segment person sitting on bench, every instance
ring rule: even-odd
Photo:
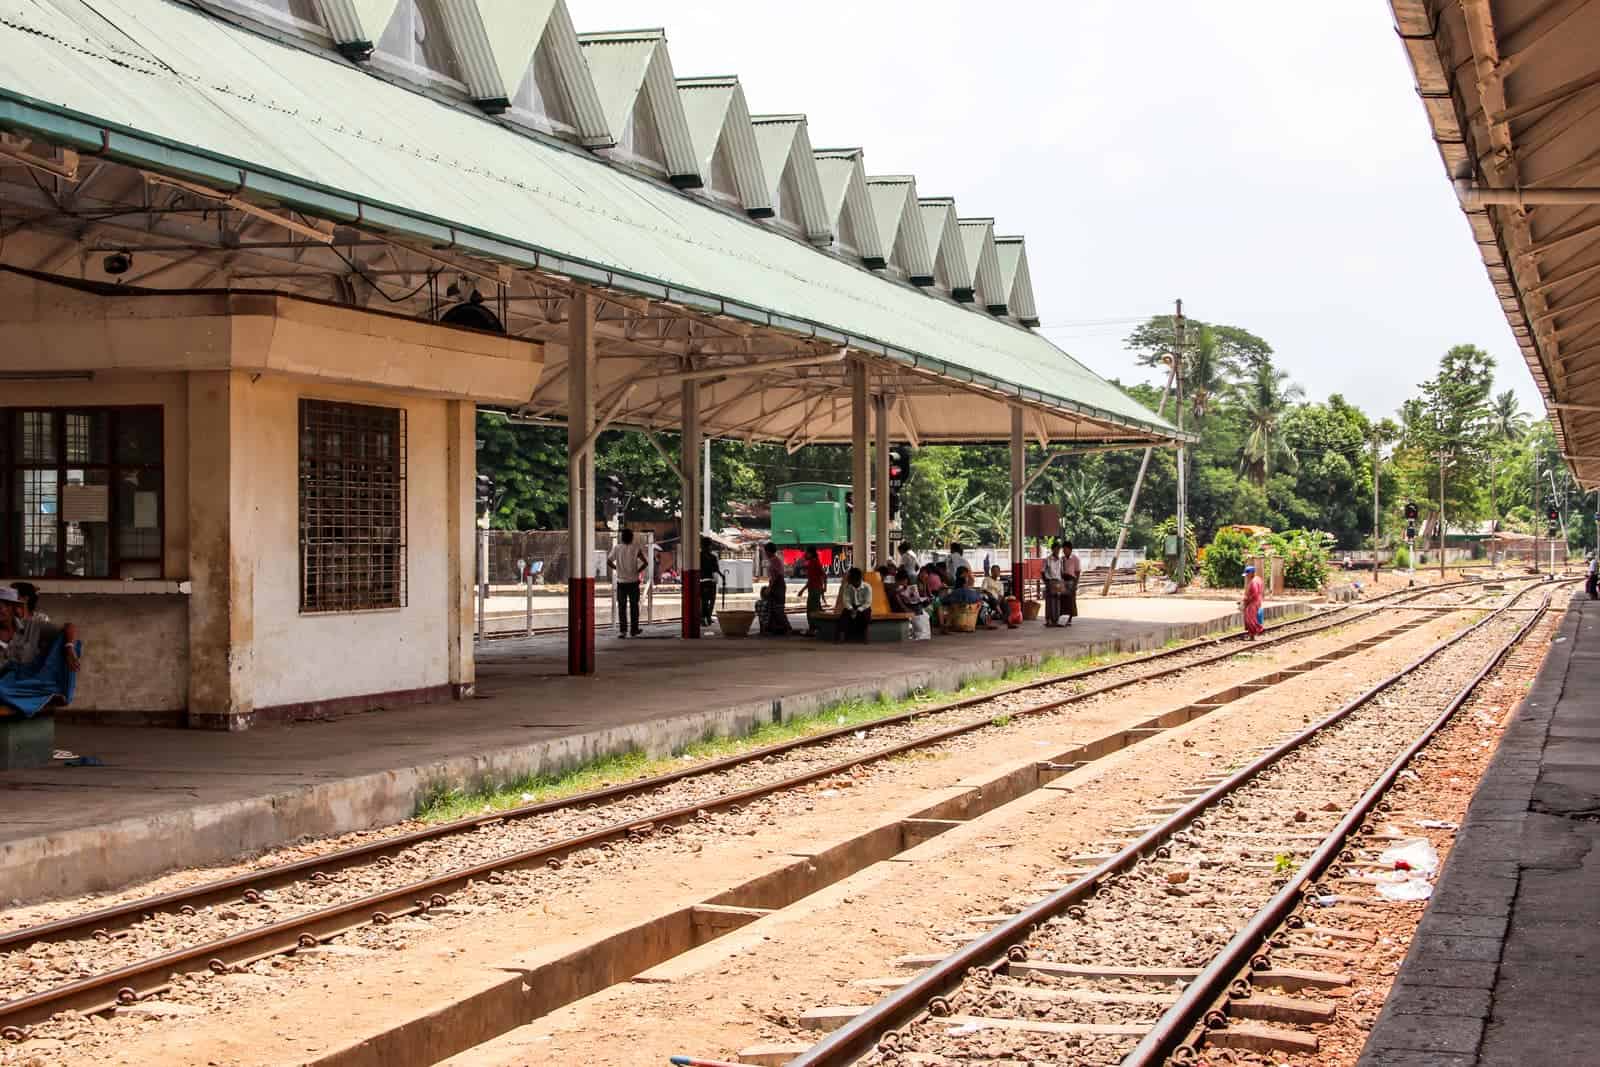
[[[868,644],[868,629],[871,621],[873,596],[871,587],[866,585],[860,568],[852,567],[840,592],[841,613],[839,622],[835,630],[835,641],[850,640]]]

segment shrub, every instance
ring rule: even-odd
[[[1280,550],[1284,557],[1284,576],[1286,588],[1313,590],[1320,589],[1326,582],[1329,569],[1330,552],[1334,539],[1323,531],[1307,530],[1292,530],[1274,538],[1274,548]],[[1277,542],[1282,543],[1281,550]]]
[[[1258,543],[1250,534],[1223,528],[1217,532],[1216,536],[1205,552],[1202,567],[1208,585],[1214,588],[1243,587],[1243,570],[1246,558],[1256,553]]]
[[[1153,526],[1150,532],[1151,542],[1147,553],[1152,557],[1158,559],[1165,559],[1166,538],[1177,535],[1176,517],[1171,517]],[[1200,562],[1193,527],[1191,523],[1186,531],[1185,545],[1187,562],[1185,573],[1190,580],[1197,573]]]
[[[1396,550],[1393,564],[1396,569],[1406,570],[1411,568],[1412,561],[1410,551],[1408,547],[1404,545],[1399,545]]]

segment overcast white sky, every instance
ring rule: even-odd
[[[1385,2],[1374,0],[1309,5],[1255,0],[1131,3],[1124,0],[966,3],[898,0],[568,0],[578,31],[665,27],[677,75],[738,74],[753,112],[806,112],[816,147],[862,146],[870,173],[913,173],[922,195],[953,195],[963,216],[996,216],[998,231],[1024,233],[1042,321],[1051,339],[1107,377],[1137,377],[1120,343],[1132,324],[1183,297],[1186,314],[1252,329],[1273,344],[1282,366],[1317,399],[1337,391],[1372,412],[1391,413],[1452,343],[1476,343],[1497,357],[1501,388],[1514,387],[1529,410],[1542,410],[1438,158]]]

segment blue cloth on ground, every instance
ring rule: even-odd
[[[67,668],[64,636],[57,636],[47,653],[32,665],[16,666],[0,675],[0,705],[20,711],[25,717],[32,717],[45,708],[54,698],[60,697],[69,705],[75,694],[76,674]],[[81,655],[81,641],[74,647]]]

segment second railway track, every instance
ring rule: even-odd
[[[24,979],[1,986],[0,1021],[9,1037],[25,1036],[28,1025],[67,1008],[90,1012],[136,1001],[163,989],[173,972],[207,968],[221,972],[262,956],[313,945],[357,925],[430,910],[446,902],[450,894],[507,868],[552,863],[580,848],[671,828],[704,810],[728,807],[858,766],[995,728],[994,718],[1043,715],[1108,693],[1227,660],[1248,647],[1236,637],[1201,642],[888,719],[859,729],[835,731],[590,794],[407,834],[336,853],[0,935],[0,946],[18,957],[31,947],[51,941],[82,940],[112,965],[63,983]],[[1275,628],[1271,642],[1257,642],[1254,648],[1300,640],[1361,618],[1362,612],[1347,609]],[[538,831],[537,817],[558,812],[564,815],[560,834]],[[466,864],[459,849],[440,850],[440,842],[472,840]],[[1419,611],[1388,633],[1409,629],[1429,618]],[[1343,654],[1358,652],[1382,637],[1352,643]],[[1407,594],[1412,599],[1435,595],[1432,590]]]
[[[1316,904],[1371,868],[1386,842],[1371,836],[1350,852],[1344,843],[1411,759],[1538,623],[1556,585],[1524,588],[1471,627],[1438,643],[1420,658],[1308,728],[1276,740],[1232,773],[1194,782],[1095,855],[1081,855],[1059,872],[1060,888],[912,977],[880,980],[895,990],[866,1009],[840,1009],[844,1024],[829,1037],[789,1061],[795,1067],[835,1067],[850,1063],[925,1065],[1006,1062],[1142,1065],[1196,1061],[1198,1043],[1287,1054],[1315,1052],[1315,1040],[1294,1027],[1324,1021],[1335,1008],[1316,991],[1341,985],[1340,953],[1301,936],[1264,940],[1297,910],[1297,929],[1327,942],[1359,935],[1339,929],[1335,912],[1319,919]],[[1532,611],[1518,610],[1518,600],[1543,598]]]

